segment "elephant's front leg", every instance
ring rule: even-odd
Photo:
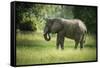
[[[59,49],[59,44],[60,46],[59,39],[59,34],[57,34],[57,39],[56,44],[56,48]]]
[[[58,33],[57,36],[57,49],[58,49],[60,45],[62,50],[64,49],[64,35],[62,33]]]
[[[60,41],[61,49],[64,50],[64,37],[60,37]]]

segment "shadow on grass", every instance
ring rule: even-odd
[[[47,48],[51,47],[56,48],[56,44],[54,43],[57,41],[51,41],[50,43],[46,41],[42,40],[29,40],[23,39],[25,40],[18,40],[16,44],[18,48],[19,47],[24,47],[33,48],[37,47],[35,48]],[[73,44],[65,44],[64,47],[67,48],[74,48],[75,44],[71,43]],[[87,44],[83,47],[86,48],[84,47],[92,48],[96,47],[96,44]],[[78,49],[80,46],[81,45],[78,45]]]
[[[35,41],[31,40],[18,40],[16,44],[18,44],[16,45],[21,47],[22,46],[35,47],[41,47],[45,46],[45,42],[44,42],[40,40],[33,40]]]
[[[86,45],[85,46],[85,47],[89,47],[92,48],[96,47],[96,44],[90,45],[92,44],[88,44]]]

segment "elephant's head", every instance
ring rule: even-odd
[[[44,36],[45,40],[49,41],[51,38],[50,33],[57,33],[63,29],[63,25],[60,19],[46,19],[46,22],[44,30]]]

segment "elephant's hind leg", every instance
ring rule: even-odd
[[[58,50],[59,48],[59,42],[57,38],[56,47]]]
[[[80,49],[84,48],[83,47],[83,41],[81,41],[80,44]]]
[[[76,50],[79,43],[79,41],[75,41],[75,48]]]
[[[84,35],[83,35],[80,42],[80,49],[84,48],[83,47],[84,42],[85,40],[84,39]]]

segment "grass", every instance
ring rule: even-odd
[[[16,39],[17,40],[16,43],[16,64],[19,65],[37,64],[53,63],[57,63],[70,62],[88,61],[95,61],[96,59],[96,40],[94,36],[88,35],[86,41],[86,45],[85,43],[84,49],[80,50],[79,46],[78,49],[75,50],[74,47],[75,45],[73,44],[75,44],[73,40],[67,39],[69,38],[65,39],[64,47],[65,46],[64,50],[59,50],[61,49],[57,50],[56,47],[56,39],[54,35],[52,39],[51,40],[51,41],[48,42],[44,40],[43,35],[42,33],[18,33]]]

